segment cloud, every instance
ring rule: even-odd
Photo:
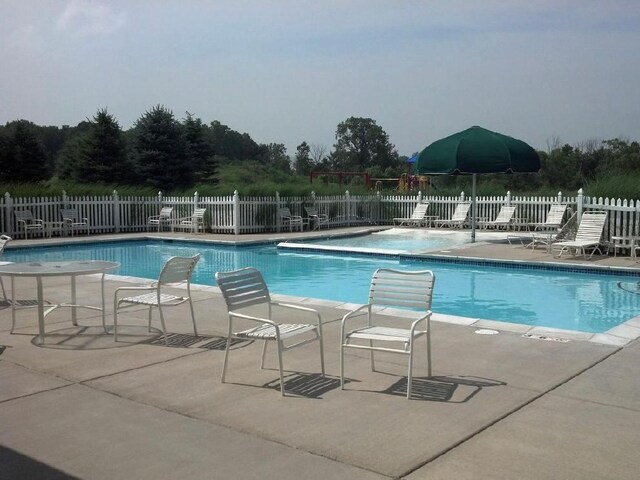
[[[113,33],[124,26],[126,23],[126,15],[122,12],[114,12],[111,7],[103,4],[97,1],[87,0],[70,0],[57,21],[57,26],[58,30],[75,34],[81,36],[101,35],[105,36]]]

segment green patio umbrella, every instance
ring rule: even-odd
[[[415,170],[417,174],[432,175],[472,175],[472,242],[475,242],[475,232],[477,212],[476,203],[476,175],[484,173],[526,173],[537,172],[540,167],[540,160],[537,153],[531,146],[520,140],[476,126],[433,142],[419,153],[415,163]]]

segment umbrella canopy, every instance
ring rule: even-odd
[[[489,173],[524,173],[537,172],[540,167],[540,160],[536,151],[523,141],[476,126],[433,142],[419,153],[415,163],[415,173],[432,175],[443,174],[473,174],[472,191],[473,212],[472,217],[472,241],[475,241],[475,223],[476,213],[475,196],[476,174]]]

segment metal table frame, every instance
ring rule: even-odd
[[[71,307],[71,318],[73,325],[77,327],[77,318],[76,311],[78,307],[101,311],[103,327],[107,333],[105,319],[104,277],[106,273],[119,267],[120,263],[108,261],[90,260],[86,261],[25,262],[0,265],[0,275],[11,277],[12,334],[15,327],[15,312],[16,308],[15,295],[15,277],[22,277],[35,278],[37,287],[38,329],[38,343],[44,343],[44,320],[46,316],[56,309],[62,307]],[[69,276],[71,280],[71,302],[50,305],[45,312],[43,281],[43,277],[62,277]],[[77,303],[76,277],[91,274],[101,274],[101,307]]]

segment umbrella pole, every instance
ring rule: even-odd
[[[471,230],[472,228],[471,235],[471,243],[475,243],[475,235],[477,214],[476,191],[476,176],[475,172],[472,176],[472,209]]]

